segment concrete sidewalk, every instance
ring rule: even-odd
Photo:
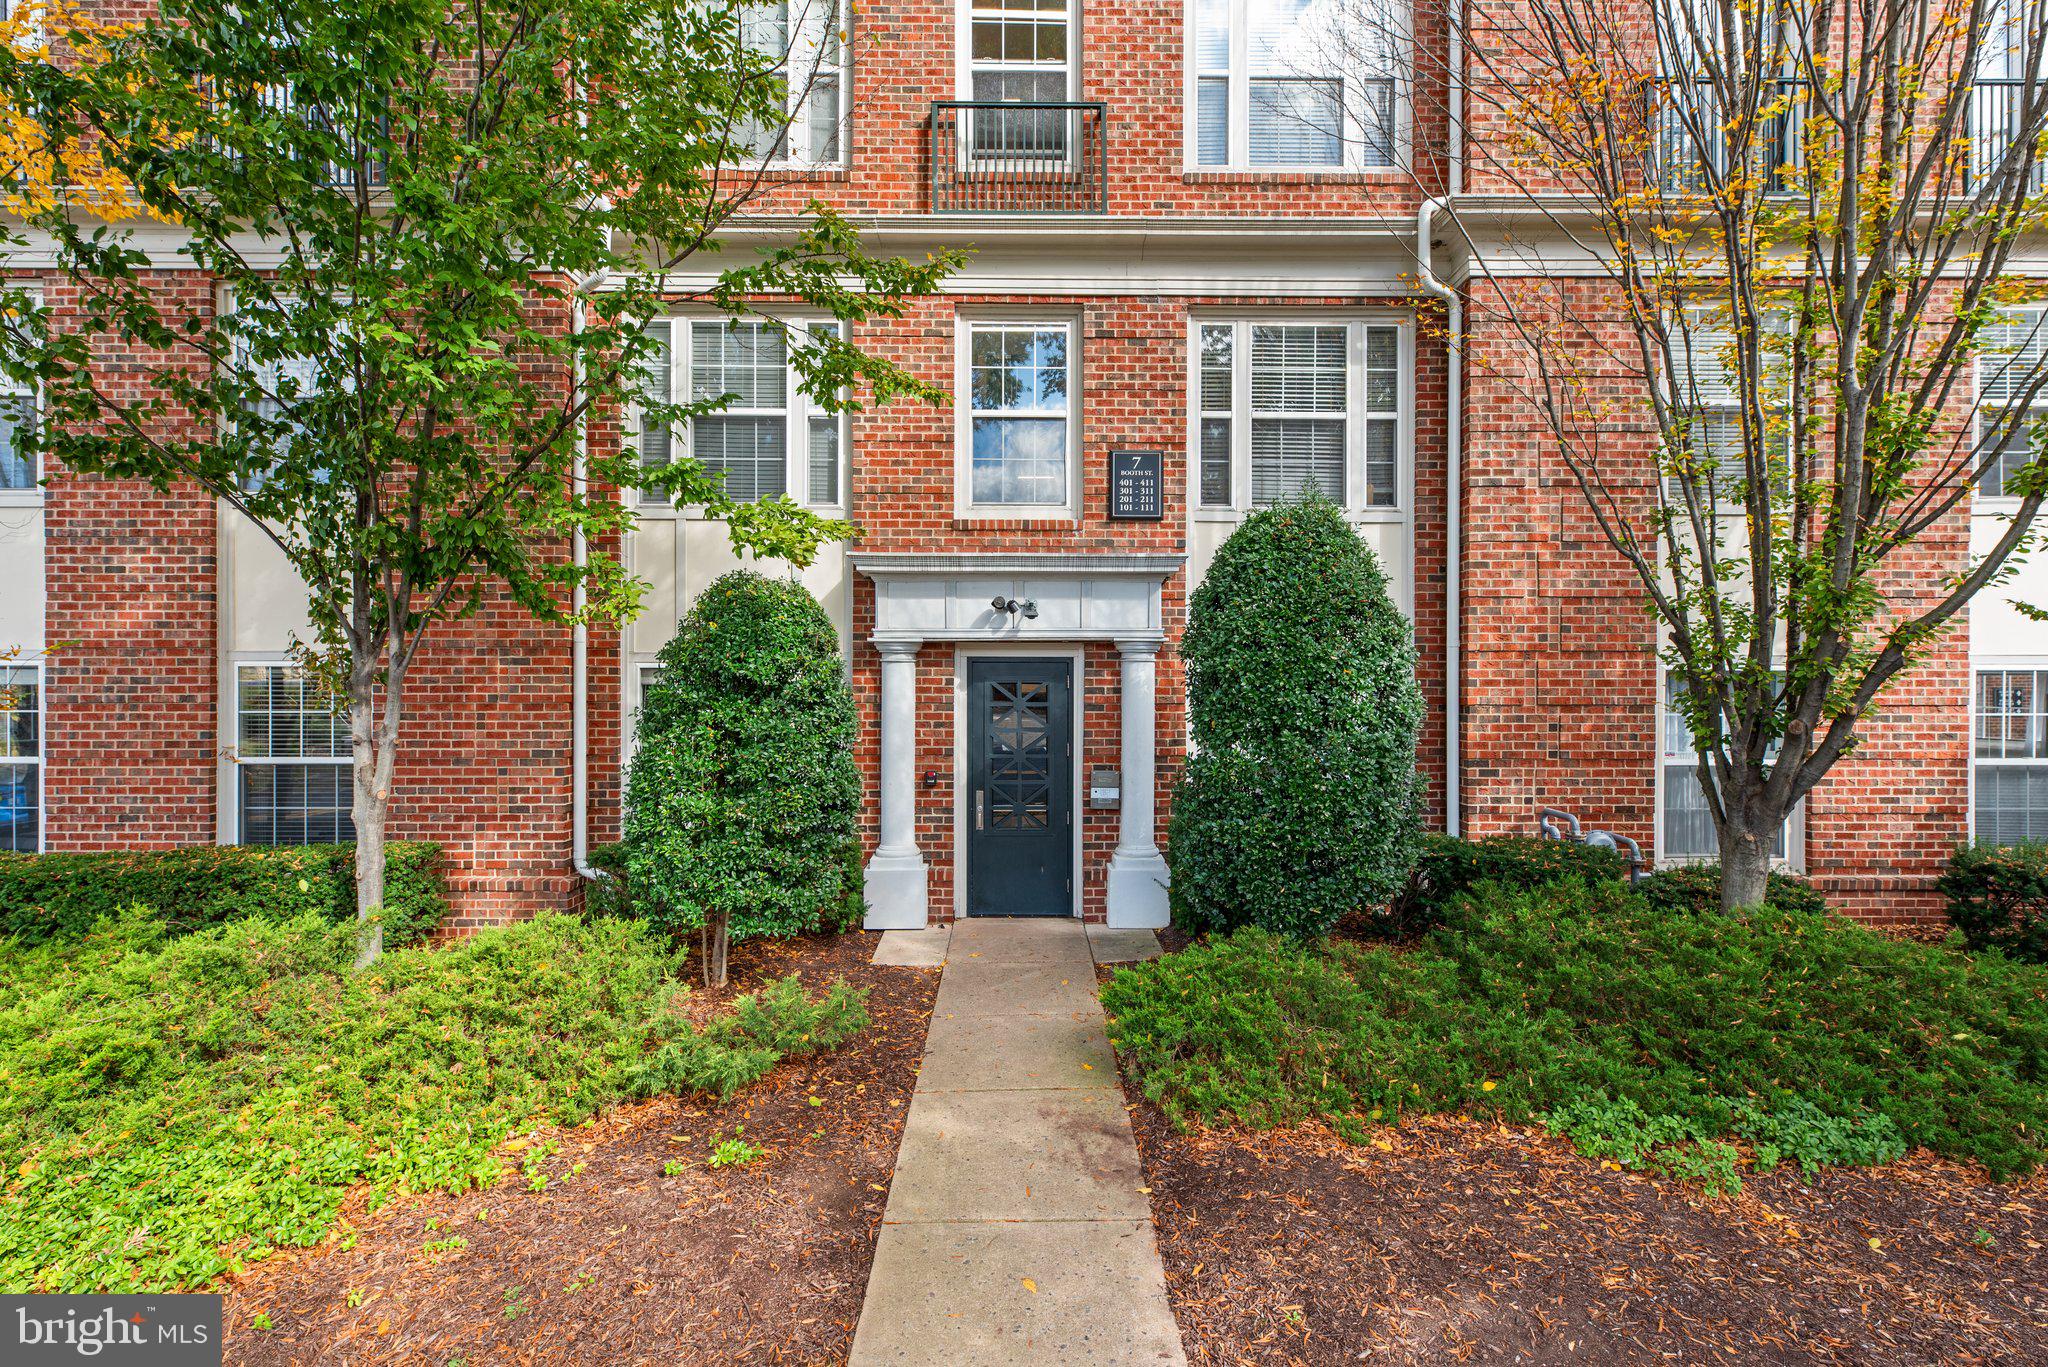
[[[1138,1159],[1096,993],[1090,938],[1076,921],[985,920],[960,922],[932,951],[945,967],[850,1360],[854,1364],[1179,1364],[1185,1361],[1167,1296]],[[1137,957],[1147,951],[1136,944],[1104,942],[1104,956]]]

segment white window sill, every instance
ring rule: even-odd
[[[1364,524],[1402,523],[1409,519],[1409,511],[1400,507],[1344,508],[1341,513],[1348,522]],[[1222,523],[1240,522],[1254,513],[1275,505],[1264,507],[1227,508],[1213,507],[1197,507],[1193,513],[1194,520],[1201,522]]]
[[[952,518],[957,522],[970,523],[997,523],[1019,521],[1063,522],[1079,522],[1078,514],[1069,506],[1027,505],[975,505],[966,507],[956,507]]]
[[[19,508],[41,508],[45,502],[45,492],[40,488],[23,490],[0,490],[0,507]]]

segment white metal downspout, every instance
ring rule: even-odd
[[[1425,290],[1445,303],[1447,309],[1448,359],[1446,434],[1447,496],[1445,622],[1445,762],[1446,778],[1445,833],[1457,837],[1461,830],[1461,704],[1462,450],[1463,304],[1460,294],[1433,273],[1431,240],[1434,217],[1448,201],[1447,195],[1425,199],[1418,209],[1415,252],[1419,281]]]

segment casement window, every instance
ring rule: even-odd
[[[293,845],[354,841],[351,751],[346,714],[329,692],[299,667],[284,663],[241,664],[237,669],[236,722],[237,807],[239,843],[255,845]]]
[[[1395,323],[1233,320],[1196,323],[1197,506],[1220,509],[1268,506],[1315,491],[1346,508],[1394,510],[1402,505],[1404,411],[1410,350],[1404,327]]]
[[[1072,321],[1026,322],[971,322],[964,325],[964,403],[959,405],[964,430],[965,501],[972,507],[1014,510],[1069,510],[1071,503],[1071,469],[1077,423],[1078,382]]]
[[[365,185],[381,188],[388,180],[388,169],[383,161],[372,158],[358,168],[362,158],[353,115],[346,113],[338,116],[330,106],[304,100],[290,85],[270,85],[256,93],[259,106],[285,120],[318,132],[332,132],[339,137],[345,159],[324,163],[320,168],[321,184],[342,188],[354,188],[360,169],[366,176]]]
[[[0,666],[0,852],[33,853],[41,848],[42,681],[39,667],[34,665]]]
[[[37,418],[37,399],[33,389],[0,380],[0,494],[33,494],[39,490],[39,472],[36,461],[23,449],[22,438],[33,432]]]
[[[2033,126],[2042,83],[2048,76],[2048,43],[2044,43],[2039,8],[2031,4],[1994,3],[1986,13],[1985,36],[1979,47],[1969,115],[1968,142],[1973,182],[1995,174],[2011,155],[2022,130]],[[2029,170],[2029,190],[2037,192],[2048,182],[2048,161],[2036,154]]]
[[[1672,379],[1670,400],[1687,421],[1685,435],[1690,452],[1690,468],[1704,493],[1709,482],[1716,504],[1741,504],[1747,469],[1738,372],[1730,363],[1734,334],[1717,323],[1711,310],[1693,310],[1683,324],[1673,322],[1672,353],[1678,372]],[[1774,487],[1788,489],[1791,429],[1781,419],[1766,415],[1766,438],[1772,448],[1785,454],[1788,469],[1776,475]],[[1678,502],[1685,498],[1684,480],[1675,471],[1666,475],[1664,484],[1667,501]],[[1758,357],[1768,368],[1778,360],[1774,351],[1761,350]]]
[[[1666,673],[1662,715],[1661,791],[1661,819],[1659,825],[1659,857],[1672,860],[1714,859],[1718,857],[1718,836],[1697,769],[1698,757],[1692,732],[1679,706],[1685,691],[1682,678]],[[1791,822],[1779,830],[1772,849],[1773,860],[1787,860]]]
[[[842,7],[838,0],[780,0],[779,4],[750,0],[738,7],[743,44],[782,85],[784,116],[772,124],[750,124],[735,131],[735,142],[752,155],[772,164],[839,165],[843,159],[846,100],[850,85]]]
[[[965,97],[975,102],[1054,107],[1075,98],[1075,15],[1070,0],[963,0],[966,24]],[[1057,108],[1029,108],[1014,110],[972,110],[964,147],[969,158],[1065,158],[1070,146],[1068,113]]]
[[[657,319],[647,325],[655,343],[649,363],[659,377],[666,377],[676,402],[697,402],[731,396],[725,408],[693,418],[680,433],[642,421],[637,439],[639,458],[644,467],[658,468],[670,462],[676,439],[705,469],[724,475],[724,491],[739,501],[755,501],[785,496],[820,507],[837,507],[843,502],[847,414],[828,411],[803,392],[789,357],[790,339],[775,325],[763,320]],[[838,337],[836,322],[790,323],[799,336]],[[667,495],[649,489],[641,495],[643,505],[668,506]]]
[[[1767,121],[1748,137],[1747,158],[1741,167],[1727,141],[1727,130],[1739,122],[1722,108],[1724,99],[1714,73],[1724,70],[1723,11],[1714,4],[1682,1],[1656,10],[1661,92],[1655,103],[1652,155],[1657,182],[1668,192],[1700,194],[1740,172],[1767,192],[1790,192],[1797,187],[1786,173],[1801,162],[1805,85],[1787,65],[1765,91]],[[1746,29],[1731,41],[1742,49],[1757,50],[1772,42],[1771,34],[1753,31],[1759,22],[1755,11],[1741,11],[1737,19]]]
[[[0,503],[32,501],[40,495],[38,462],[23,449],[23,438],[34,432],[39,416],[38,392],[34,388],[0,375]],[[39,300],[40,295],[31,291],[31,298]]]
[[[1193,8],[1191,126],[1195,166],[1227,168],[1373,168],[1394,166],[1398,155],[1399,87],[1406,52],[1405,11],[1391,3],[1362,10],[1330,0],[1198,0]]]
[[[2048,840],[2048,669],[2024,667],[1984,669],[1976,671],[1973,777],[1973,834],[1978,842],[1999,845]]]
[[[2007,497],[2008,481],[2034,458],[2034,431],[2042,419],[2048,419],[2048,387],[2037,390],[2036,381],[2048,367],[2048,308],[2013,310],[1982,330],[1978,359],[1977,429],[1980,469],[1978,492],[1982,497]],[[2012,422],[2017,407],[2021,420]]]

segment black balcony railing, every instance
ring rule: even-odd
[[[1652,159],[1654,182],[1669,193],[1703,193],[1741,171],[1759,178],[1767,194],[1793,189],[1787,173],[1801,164],[1805,82],[1793,80],[1779,81],[1762,124],[1748,140],[1744,167],[1735,164],[1745,149],[1730,148],[1726,126],[1732,121],[1721,108],[1721,94],[1713,82],[1667,78],[1654,88]]]
[[[1002,212],[1103,213],[1107,211],[1105,110],[1100,102],[943,102],[933,104],[930,123],[931,207],[936,212]]]
[[[1969,182],[1973,188],[1981,186],[1987,177],[1996,176],[2022,136],[2038,138],[2043,126],[2043,104],[2048,101],[2048,91],[2038,79],[1980,77],[1975,81],[1970,96]],[[2029,191],[2038,192],[2048,183],[2048,166],[2037,153],[2029,170]]]

